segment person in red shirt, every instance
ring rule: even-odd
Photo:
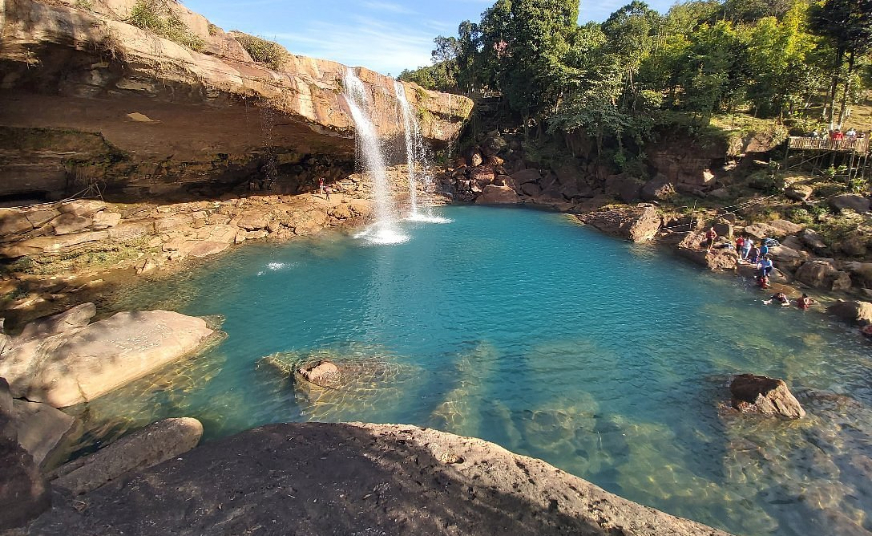
[[[714,243],[718,236],[716,232],[712,226],[705,234],[705,240],[708,246],[708,251],[711,251],[712,247],[713,247]]]

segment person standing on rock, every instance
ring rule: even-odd
[[[710,227],[710,229],[706,232],[705,236],[705,240],[707,244],[707,251],[711,251],[712,248],[718,236],[714,228],[715,227]]]
[[[323,186],[323,191],[325,194],[326,200],[328,200],[330,199],[331,187],[329,186],[325,186],[324,188]]]
[[[753,246],[753,240],[749,237],[745,237],[743,245],[741,252],[741,258],[744,260],[748,260],[749,255],[751,250]]]
[[[325,181],[323,177],[319,178],[319,189],[321,194],[324,195],[325,195]]]

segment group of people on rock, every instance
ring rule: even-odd
[[[739,263],[756,265],[755,280],[761,289],[768,289],[770,285],[770,276],[774,269],[774,265],[769,249],[778,245],[777,240],[762,238],[759,246],[756,245],[751,237],[739,235],[735,241],[735,250],[739,257]],[[719,237],[713,226],[705,233],[704,242],[710,252]],[[770,299],[764,301],[765,305],[776,301],[782,305],[790,305],[790,300],[784,292],[778,292],[770,297]],[[808,309],[814,302],[806,293],[796,300],[797,307],[804,310]],[[732,244],[726,243],[723,247],[732,247]]]

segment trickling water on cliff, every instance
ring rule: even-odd
[[[424,193],[431,193],[433,188],[430,164],[418,121],[407,99],[404,86],[401,82],[395,81],[394,85],[397,98],[402,114],[404,131],[404,137],[410,194],[410,212],[407,220],[435,223],[445,223],[449,221],[434,215],[430,204],[419,208],[418,197],[418,190],[419,186]]]
[[[345,97],[355,123],[356,133],[356,162],[366,176],[372,180],[375,223],[360,234],[360,237],[377,244],[393,244],[405,242],[408,238],[396,226],[395,209],[387,177],[385,160],[377,130],[370,116],[370,103],[365,87],[352,68],[347,68],[344,80]]]

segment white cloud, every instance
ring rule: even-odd
[[[413,14],[416,12],[405,6],[391,2],[371,1],[366,1],[361,4],[365,7],[373,10],[384,11],[400,14]]]

